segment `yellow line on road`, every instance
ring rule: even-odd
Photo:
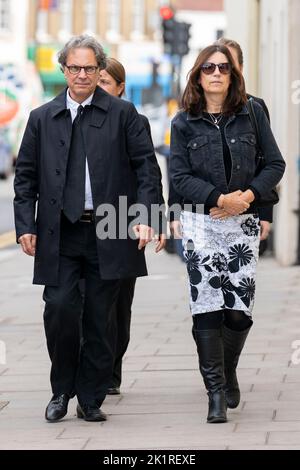
[[[10,231],[12,232],[7,232],[3,234],[0,235],[0,249],[3,248],[5,248],[9,246],[14,244],[16,241],[16,236],[15,231]]]

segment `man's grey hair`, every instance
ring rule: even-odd
[[[89,48],[94,51],[98,66],[101,70],[106,68],[106,55],[100,43],[92,36],[84,34],[82,35],[75,36],[70,39],[58,53],[58,61],[62,68],[66,65],[67,58],[70,51],[77,48]]]

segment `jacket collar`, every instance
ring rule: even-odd
[[[188,121],[201,119],[205,119],[204,115],[203,117],[203,112],[200,112],[199,114],[195,116],[190,114],[191,113],[187,113],[187,119]],[[234,115],[245,115],[249,114],[246,104],[245,104],[239,112]]]
[[[108,111],[110,104],[111,99],[109,94],[97,86],[95,90],[91,104],[92,105],[106,112]],[[62,92],[53,99],[51,103],[52,113],[53,118],[63,112],[66,112],[67,109],[66,104],[66,99],[67,87]]]

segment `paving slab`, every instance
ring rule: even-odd
[[[44,419],[44,410],[51,396],[49,381],[50,365],[44,336],[43,317],[42,287],[31,285],[32,260],[15,249],[0,251],[1,270],[0,275],[0,340],[4,341],[7,349],[6,364],[0,364],[0,449],[158,449],[194,450],[247,449],[252,450],[300,449],[300,411],[297,405],[299,399],[300,365],[292,363],[293,341],[300,339],[299,307],[300,303],[300,267],[282,268],[271,258],[262,259],[258,269],[257,299],[254,311],[254,325],[241,358],[238,373],[242,397],[239,407],[228,411],[228,423],[213,426],[206,423],[207,397],[199,371],[196,350],[191,334],[191,320],[188,304],[188,290],[185,266],[177,257],[163,253],[156,257],[151,247],[148,251],[149,276],[138,280],[133,308],[131,340],[124,362],[124,377],[120,396],[107,396],[102,409],[109,414],[106,423],[87,423],[76,418],[76,399],[70,402],[68,415],[59,423],[47,423]]]

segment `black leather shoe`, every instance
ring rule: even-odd
[[[102,410],[95,405],[81,405],[77,404],[77,416],[79,419],[83,419],[86,421],[98,422],[107,420],[107,417],[105,413],[101,411]]]
[[[45,412],[45,417],[47,421],[51,422],[55,422],[61,419],[67,414],[68,408],[68,403],[70,398],[69,395],[65,394],[60,394],[62,395],[53,395],[53,396],[48,405]]]
[[[107,394],[110,395],[120,395],[120,388],[118,387],[110,387],[109,389],[108,387]]]

